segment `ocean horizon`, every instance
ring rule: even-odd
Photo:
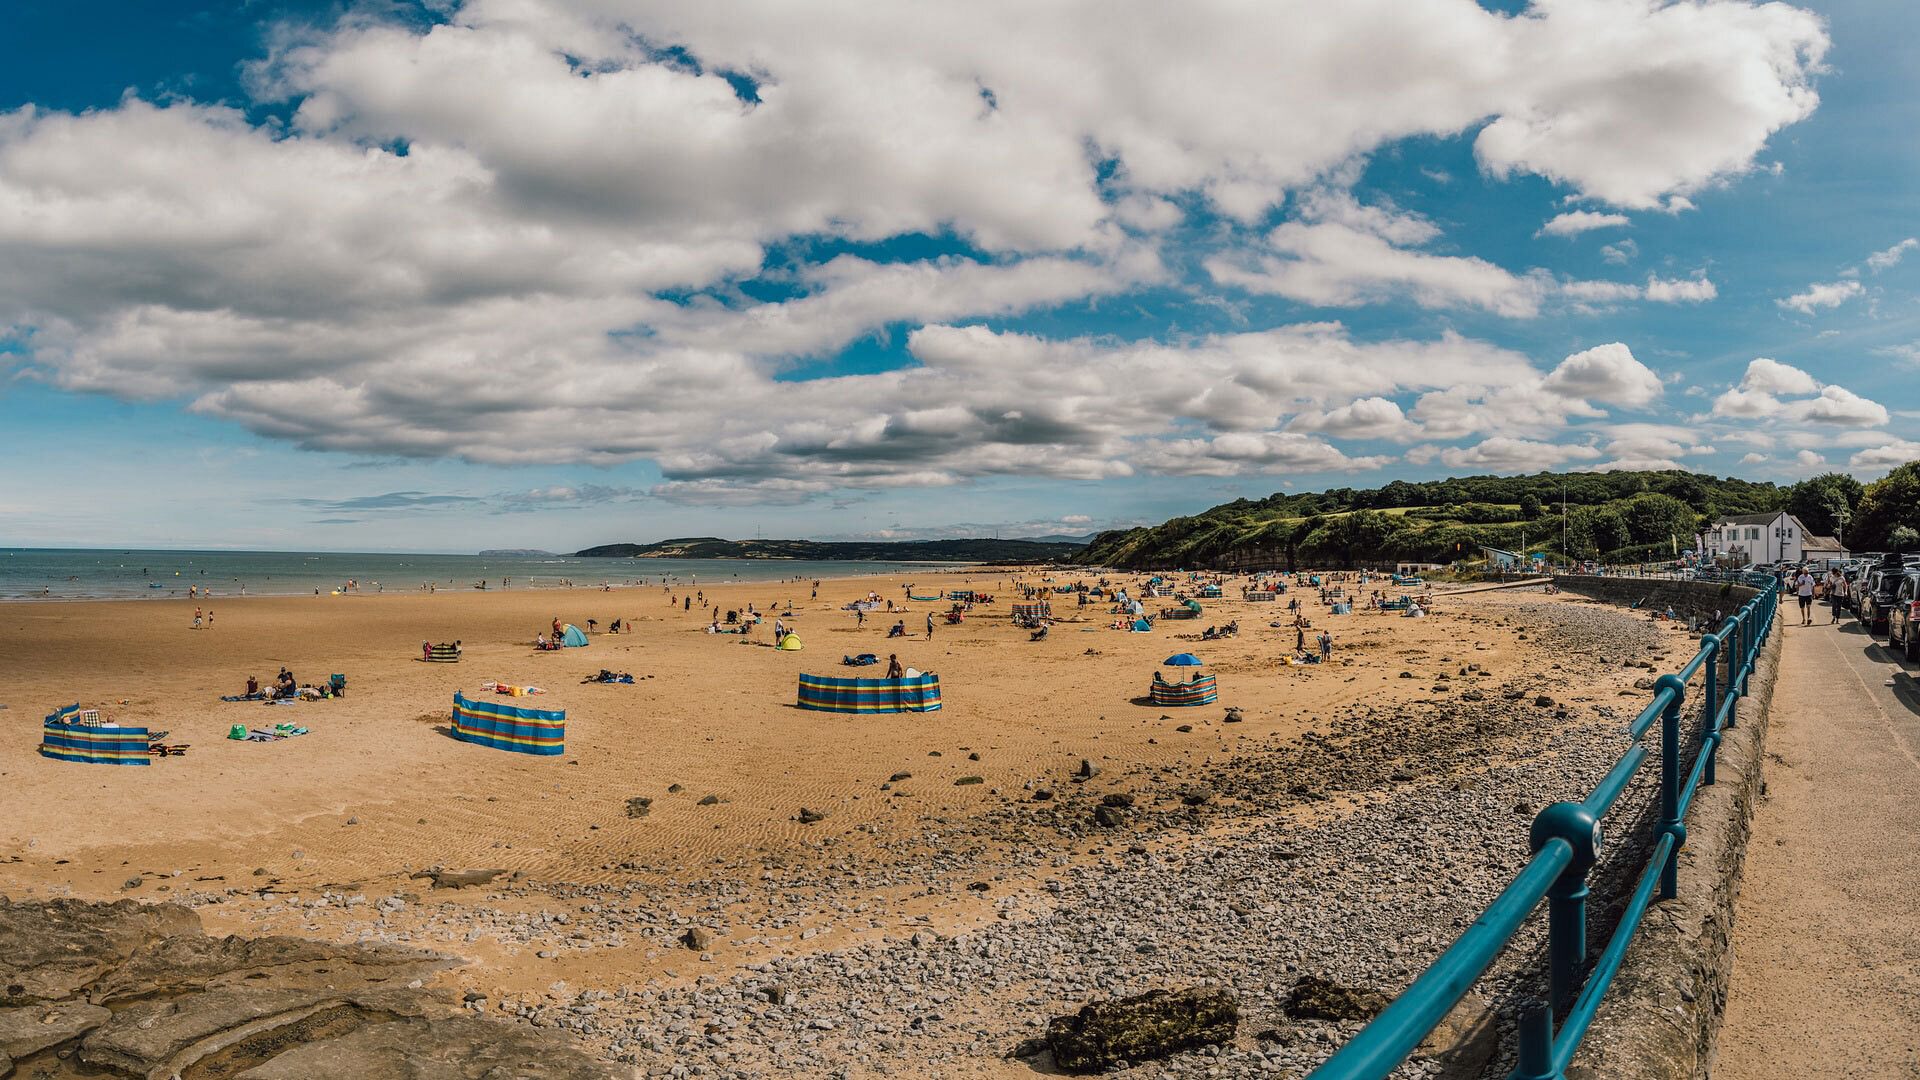
[[[0,600],[164,599],[197,596],[221,597],[326,594],[355,583],[359,593],[473,590],[483,582],[487,589],[529,589],[675,583],[771,581],[941,571],[972,564],[887,561],[584,558],[567,555],[470,555],[433,553],[114,549],[0,548]]]

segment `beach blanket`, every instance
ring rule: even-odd
[[[615,673],[603,668],[599,673],[582,679],[582,683],[617,684],[631,684],[635,681],[630,673]]]
[[[219,699],[224,702],[260,701],[268,699],[265,691],[260,691],[252,694],[242,695],[233,695],[223,696]]]

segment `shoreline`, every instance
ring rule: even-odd
[[[510,588],[480,588],[448,586],[429,590],[419,587],[378,591],[358,589],[352,591],[222,592],[191,597],[172,591],[152,590],[152,595],[0,595],[0,607],[11,604],[144,604],[169,601],[230,603],[255,600],[374,598],[381,597],[433,597],[477,594],[498,595],[537,593],[574,594],[607,592],[600,582],[568,585],[517,585]],[[779,578],[725,578],[708,582],[680,579],[644,583],[607,582],[613,592],[665,588],[727,588],[787,584],[804,581],[837,582],[886,578],[894,574],[858,571],[864,563],[848,561],[850,572],[839,574],[805,574]],[[915,565],[932,568],[926,573],[954,575],[976,573],[1020,574],[1040,572],[1040,567],[1010,567],[1003,564],[962,564],[934,562]],[[1105,568],[1074,567],[1050,572],[1077,574],[1091,578],[1129,574]],[[780,560],[741,559],[736,561],[763,565]],[[906,564],[904,560],[884,563],[889,566]]]

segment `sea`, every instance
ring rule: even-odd
[[[0,600],[149,599],[188,597],[189,591],[216,596],[327,594],[353,584],[359,594],[437,590],[532,589],[673,583],[684,584],[803,580],[833,577],[929,574],[964,568],[965,564],[919,562],[586,558],[558,555],[479,555],[236,551],[39,549],[0,548]]]

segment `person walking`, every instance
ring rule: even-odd
[[[931,612],[927,615],[926,624],[927,637],[930,642],[934,635],[935,621]]]
[[[1321,661],[1325,663],[1330,661],[1333,640],[1330,632],[1323,630],[1318,634],[1318,644]]]
[[[1811,615],[1815,581],[1803,566],[1793,580],[1792,586],[1799,603],[1803,626],[1813,626]]]
[[[1829,603],[1831,616],[1830,625],[1838,623],[1846,582],[1844,576],[1837,567],[1830,567],[1825,577],[1825,593]]]

